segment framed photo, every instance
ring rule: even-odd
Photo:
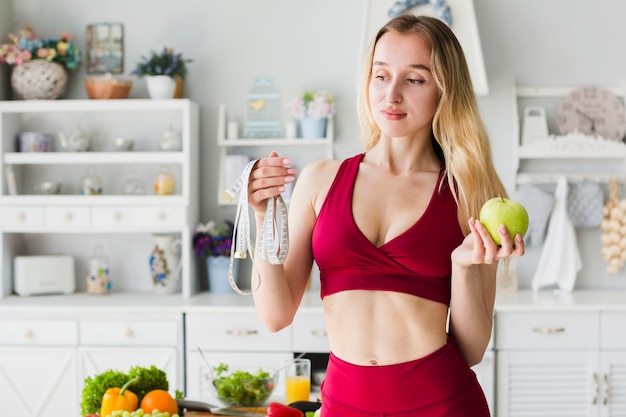
[[[87,25],[87,59],[86,72],[89,74],[104,74],[106,73],[119,74],[123,73],[124,56],[123,43],[123,25],[118,23],[99,23]]]
[[[475,92],[478,96],[483,96],[489,93],[487,78],[477,24],[473,0],[444,0],[444,4],[449,10],[451,17],[451,28],[457,37],[465,53]],[[405,12],[410,12],[417,15],[437,16],[435,6],[441,7],[441,2],[433,0],[403,0],[399,1],[389,0],[368,0],[368,4],[365,17],[364,31],[363,52],[368,48],[378,30],[391,18],[389,14],[392,9],[394,13]]]

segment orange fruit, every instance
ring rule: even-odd
[[[140,406],[145,413],[152,413],[153,410],[157,410],[160,412],[167,412],[171,415],[178,413],[178,405],[175,399],[166,391],[158,389],[157,390],[153,390],[147,393],[142,400]]]

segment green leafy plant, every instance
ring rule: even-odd
[[[152,51],[148,57],[142,56],[140,61],[131,73],[138,76],[166,75],[174,78],[177,76],[184,79],[187,74],[187,64],[192,62],[192,60],[183,58],[182,53],[175,54],[172,48],[164,47],[162,51],[159,53]]]
[[[10,65],[21,65],[31,60],[40,59],[61,64],[69,70],[77,70],[80,66],[82,54],[80,49],[72,42],[72,36],[68,33],[64,33],[58,38],[44,38],[37,35],[28,24],[24,24],[23,28],[17,35],[13,34],[9,34],[10,43],[0,45],[0,63],[6,63]]]
[[[123,386],[127,381],[135,377],[139,378],[137,382],[132,386],[132,392],[137,395],[139,404],[147,392],[156,389],[162,389],[166,391],[169,389],[166,373],[155,366],[145,367],[136,366],[129,369],[128,374],[117,370],[107,370],[100,374],[86,378],[82,393],[81,410],[81,415],[96,414],[100,412],[103,395],[110,388]]]

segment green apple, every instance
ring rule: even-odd
[[[528,214],[523,205],[518,202],[502,197],[496,197],[485,202],[480,211],[479,220],[485,227],[496,244],[501,245],[501,241],[498,229],[501,224],[505,226],[514,245],[514,238],[517,233],[524,236],[528,228],[529,222]]]

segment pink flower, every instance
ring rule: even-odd
[[[37,58],[45,59],[48,55],[48,50],[45,48],[41,48],[37,50],[36,53]]]

